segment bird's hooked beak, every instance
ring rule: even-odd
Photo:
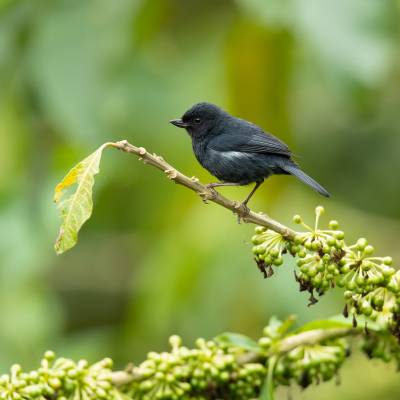
[[[174,120],[170,120],[169,122],[174,125],[181,128],[186,128],[190,126],[190,124],[189,123],[185,123],[185,122],[181,120],[183,119],[172,119]]]

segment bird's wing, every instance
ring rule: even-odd
[[[264,132],[262,129],[254,125],[251,124],[246,131],[240,130],[224,134],[221,134],[213,138],[209,143],[209,147],[217,151],[238,151],[250,153],[277,154],[290,157],[292,154],[287,145],[274,136]]]

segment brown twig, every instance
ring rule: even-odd
[[[205,202],[210,201],[234,212],[243,222],[256,224],[267,228],[279,233],[284,237],[290,239],[294,238],[296,232],[276,221],[264,214],[254,212],[250,210],[245,206],[238,202],[228,199],[217,192],[200,183],[198,179],[194,177],[190,178],[179,171],[168,163],[161,157],[150,153],[142,147],[137,147],[129,143],[125,140],[113,143],[108,143],[108,147],[113,147],[125,152],[134,154],[140,158],[143,162],[152,166],[164,172],[168,178],[179,184],[180,184],[197,193]]]

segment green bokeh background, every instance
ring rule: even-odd
[[[57,258],[52,247],[60,220],[52,201],[53,188],[71,166],[106,141],[124,139],[161,155],[189,176],[195,175],[207,183],[213,179],[195,161],[188,136],[167,123],[197,101],[210,101],[279,135],[292,147],[304,169],[330,190],[333,198],[325,200],[291,177],[271,177],[254,198],[251,205],[290,225],[294,213],[311,218],[315,205],[326,205],[328,217],[339,219],[349,238],[365,236],[385,255],[391,255],[399,263],[400,189],[398,174],[400,167],[400,2],[387,0],[95,0],[87,1],[59,0],[0,0],[0,370],[5,371],[14,361],[32,369],[48,347],[65,356],[94,360],[110,355],[121,368],[129,361],[140,361],[149,350],[164,351],[169,334],[180,334],[190,346],[198,335],[209,338],[223,331],[237,331],[257,338],[270,316],[298,315],[299,323],[336,314],[342,309],[341,293],[329,293],[313,308],[307,308],[306,294],[299,294],[294,279],[291,259],[270,281],[263,280],[252,259],[250,239],[254,227],[237,224],[235,217],[216,205],[205,205],[193,193],[168,181],[159,172],[138,162],[135,158],[112,150],[105,151],[101,172],[96,181],[94,214],[81,232],[79,245],[69,253]],[[341,387],[330,383],[293,394],[296,399],[398,399],[400,384],[394,366],[367,360],[356,351],[343,369]],[[235,199],[242,199],[250,188],[225,188],[223,193]],[[288,392],[281,390],[280,395],[284,400]]]

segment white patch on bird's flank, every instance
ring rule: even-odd
[[[226,157],[233,160],[234,159],[243,159],[244,155],[244,153],[243,152],[231,151],[227,151],[222,153],[224,157]]]

